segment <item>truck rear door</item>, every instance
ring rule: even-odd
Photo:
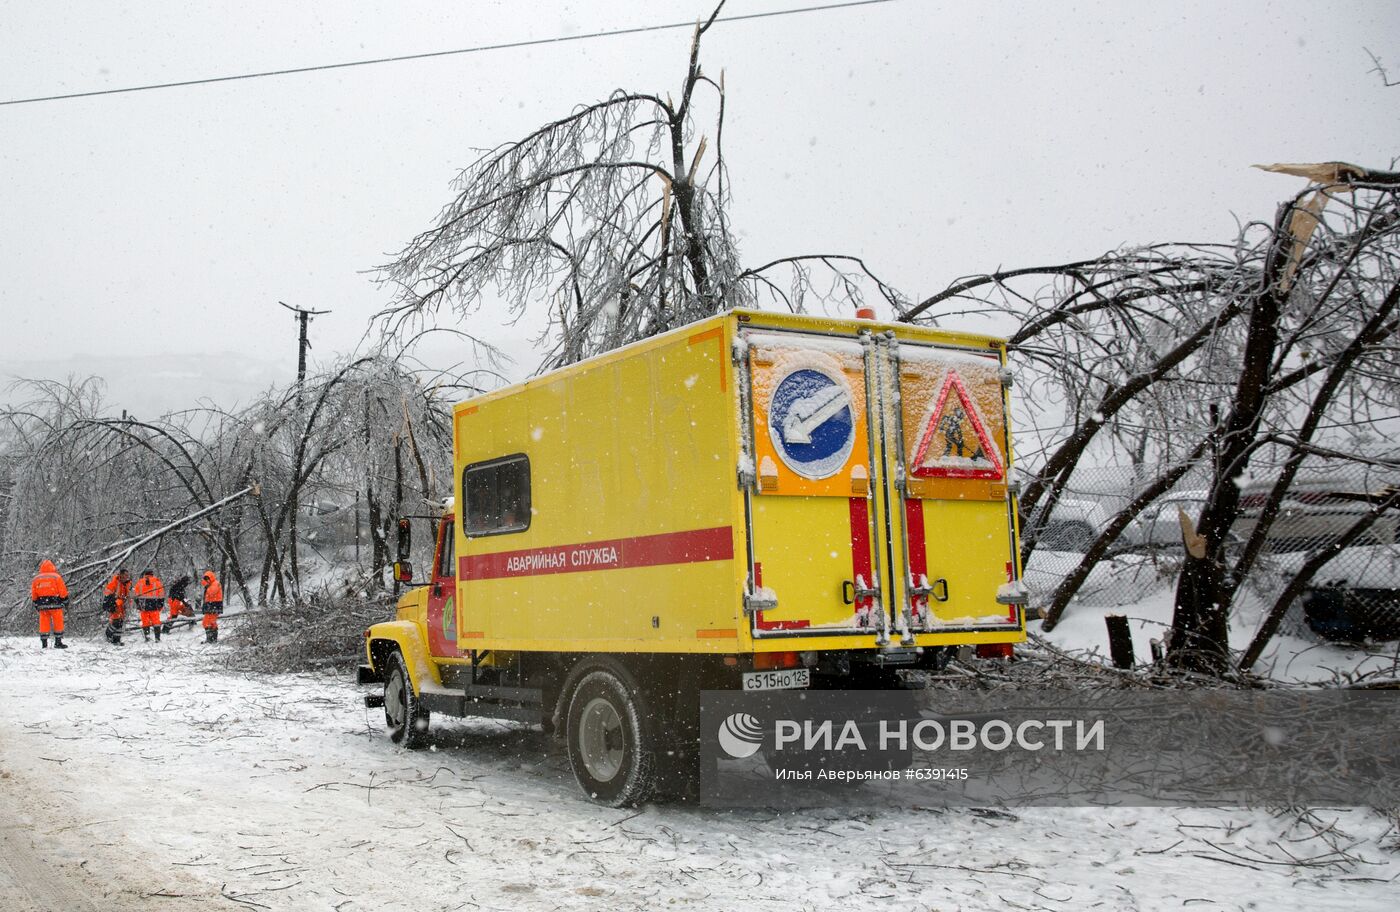
[[[874,491],[880,480],[872,477],[876,441],[871,429],[873,390],[868,382],[866,343],[856,339],[754,330],[743,335],[747,366],[748,442],[750,553],[750,614],[754,636],[803,636],[864,632],[884,636],[886,625]]]
[[[741,331],[745,386],[739,391],[746,434],[747,511],[750,536],[748,609],[755,638],[869,634],[876,644],[911,643],[917,632],[949,632],[1019,626],[1016,609],[996,605],[997,589],[1015,575],[1014,540],[1006,491],[1007,437],[999,352],[916,345],[866,331],[858,337],[755,329]]]
[[[895,627],[904,632],[955,632],[1020,628],[1019,608],[996,601],[1018,577],[1012,506],[1008,493],[1009,444],[1000,349],[964,349],[915,343],[886,336],[879,347],[886,413],[892,419],[886,456],[895,511],[893,548],[900,571],[892,582],[897,587]]]

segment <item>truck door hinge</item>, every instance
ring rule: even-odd
[[[1030,594],[1024,583],[1019,580],[1002,584],[998,589],[996,595],[996,603],[1004,605],[1023,605],[1030,601]]]
[[[778,600],[775,593],[771,590],[766,588],[761,588],[756,592],[749,590],[745,591],[743,602],[745,612],[749,614],[773,609],[778,606]]]
[[[749,353],[749,344],[746,338],[740,335],[735,338],[733,343],[730,347],[730,356],[732,364],[739,366],[745,365],[748,359]]]

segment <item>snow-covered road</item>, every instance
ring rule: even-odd
[[[453,910],[458,909],[1087,909],[1392,909],[1397,892],[1400,837],[1381,814],[1363,810],[1317,812],[1350,836],[1342,843],[1359,862],[1293,866],[1286,855],[1336,860],[1325,838],[1264,811],[1039,809],[1011,813],[924,809],[779,813],[764,811],[722,812],[664,803],[620,812],[584,802],[562,756],[539,731],[488,721],[434,721],[432,749],[411,754],[394,747],[381,732],[379,711],[364,710],[357,688],[335,676],[246,676],[228,673],[191,634],[115,650],[90,640],[73,640],[68,652],[40,651],[36,639],[0,639],[0,910],[95,909]]]

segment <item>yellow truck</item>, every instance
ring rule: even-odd
[[[429,579],[400,598],[396,619],[369,628],[359,682],[384,685],[366,704],[383,705],[391,739],[411,748],[424,742],[430,713],[489,716],[533,722],[563,737],[577,782],[592,799],[615,806],[640,802],[672,771],[683,781],[696,756],[699,699],[703,690],[901,687],[901,670],[940,667],[960,645],[1007,650],[1025,637],[1014,490],[1008,483],[1011,456],[1005,343],[999,339],[900,324],[735,310],[464,402],[454,407],[454,497],[439,523]]]

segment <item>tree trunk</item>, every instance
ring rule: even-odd
[[[1228,615],[1231,598],[1226,570],[1226,541],[1238,511],[1240,488],[1238,482],[1247,469],[1256,445],[1263,413],[1269,397],[1268,385],[1280,336],[1279,321],[1289,291],[1286,273],[1295,241],[1289,226],[1299,198],[1279,208],[1272,245],[1250,305],[1245,348],[1228,419],[1211,433],[1214,455],[1211,488],[1196,531],[1204,540],[1203,550],[1188,547],[1177,588],[1167,664],[1188,671],[1219,675],[1229,670]]]

